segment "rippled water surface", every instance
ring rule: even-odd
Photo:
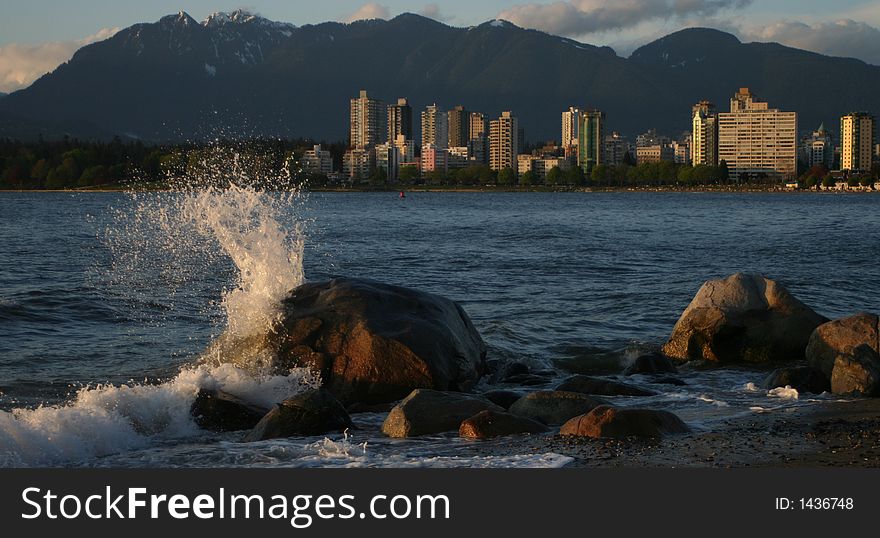
[[[314,193],[280,208],[304,227],[303,270],[308,281],[341,275],[371,278],[445,295],[462,303],[488,344],[492,358],[524,361],[536,368],[558,369],[559,360],[583,364],[612,352],[619,360],[665,340],[678,316],[704,280],[740,271],[761,272],[784,283],[799,298],[829,318],[880,307],[880,195],[643,193],[412,193],[400,200],[395,193]],[[236,371],[194,372],[184,379],[177,375],[227,323],[228,294],[243,284],[233,259],[201,244],[212,239],[196,235],[183,240],[151,220],[135,222],[154,194],[90,193],[0,193],[0,410],[0,464],[185,465],[559,465],[565,461],[552,455],[484,458],[473,445],[446,438],[398,442],[383,439],[374,433],[381,416],[361,415],[362,428],[349,439],[278,441],[251,446],[238,443],[235,435],[218,436],[200,431],[187,421],[186,405],[194,387],[207,383],[247,384]],[[711,427],[712,419],[787,404],[746,384],[761,381],[755,372],[733,370],[699,374],[692,383],[644,401],[675,410],[697,427]],[[126,406],[148,409],[142,418],[118,409]]]

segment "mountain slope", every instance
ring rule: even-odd
[[[880,80],[880,68],[856,60],[827,57],[774,44],[740,43],[735,36],[711,29],[686,29],[639,48],[628,60],[606,47],[597,47],[496,21],[469,28],[457,28],[407,13],[392,19],[296,26],[237,12],[213,15],[200,23],[183,12],[122,30],[110,39],[81,48],[71,60],[29,87],[0,99],[0,135],[23,136],[38,126],[60,126],[70,134],[112,133],[159,141],[224,136],[309,136],[319,139],[347,138],[349,99],[362,88],[387,102],[408,96],[416,114],[433,101],[448,109],[457,104],[495,116],[502,110],[514,110],[531,141],[559,138],[560,112],[571,105],[596,107],[606,111],[608,127],[632,136],[653,126],[672,135],[689,128],[690,105],[703,98],[714,100],[721,110],[739,86],[748,86],[773,106],[800,112],[803,129],[823,121],[834,124],[839,115],[851,109],[880,109],[880,97],[872,90]]]

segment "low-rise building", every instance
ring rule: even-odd
[[[666,161],[674,162],[675,156],[675,152],[672,146],[667,144],[656,144],[654,145],[638,146],[636,150],[636,159],[638,164]]]
[[[305,151],[301,163],[303,171],[311,173],[319,173],[328,176],[333,172],[333,160],[330,152],[321,148],[323,147],[319,144],[314,146],[311,150]]]
[[[370,150],[362,148],[353,148],[346,151],[343,157],[343,177],[347,180],[354,183],[360,182],[368,179],[372,170],[375,165],[375,154]]]
[[[448,153],[446,149],[438,147],[432,144],[429,144],[422,147],[421,158],[421,164],[420,168],[423,176],[429,173],[439,171],[444,173],[448,171]]]

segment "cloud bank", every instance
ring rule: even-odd
[[[507,20],[523,27],[541,30],[554,34],[573,37],[600,32],[630,28],[646,22],[661,20],[680,19],[688,17],[710,17],[723,10],[739,9],[751,4],[751,0],[618,0],[614,2],[608,2],[601,0],[571,0],[555,2],[550,4],[529,4],[516,6],[499,13],[498,18]]]
[[[96,33],[81,40],[48,42],[35,45],[28,45],[17,43],[11,43],[0,47],[0,92],[11,92],[26,87],[41,76],[53,70],[64,62],[68,61],[79,48],[88,44],[106,39],[118,32],[120,28],[104,28]]]
[[[390,18],[390,9],[386,6],[375,2],[371,2],[363,5],[348,17],[345,22],[349,22],[349,23],[360,20],[377,19],[386,19]]]
[[[880,65],[880,30],[868,24],[848,19],[842,19],[838,21],[809,24],[798,21],[782,21],[768,26],[746,29],[741,32],[742,38],[749,41],[778,42],[785,45],[833,56],[855,57],[875,65]]]

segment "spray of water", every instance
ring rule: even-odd
[[[303,283],[303,221],[296,211],[302,207],[302,194],[291,186],[289,169],[285,164],[273,173],[266,173],[266,156],[243,157],[230,149],[212,148],[191,160],[184,173],[168,178],[169,189],[161,192],[130,192],[127,202],[118,207],[104,238],[113,253],[114,265],[105,278],[105,284],[130,300],[131,308],[145,311],[143,322],[161,324],[174,323],[177,316],[201,316],[228,340],[246,341],[271,331],[280,315],[279,302],[291,289]],[[306,368],[280,372],[271,371],[272,357],[258,345],[256,353],[237,355],[234,361],[222,355],[222,346],[212,346],[211,360],[187,365],[179,373],[163,383],[132,383],[120,386],[102,385],[80,389],[71,401],[63,405],[0,412],[0,465],[50,464],[85,460],[170,440],[202,435],[188,411],[201,388],[221,389],[249,401],[267,406],[319,382]]]

